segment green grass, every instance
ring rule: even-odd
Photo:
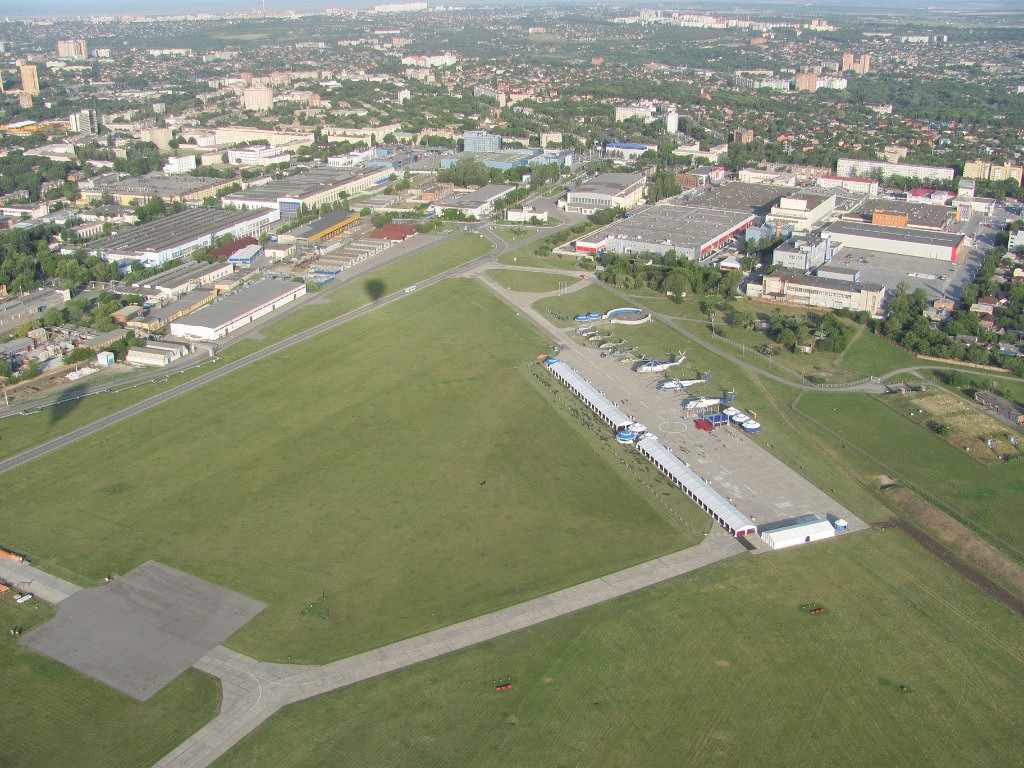
[[[275,341],[283,339],[371,302],[375,292],[391,293],[485,254],[492,248],[486,239],[478,235],[464,235],[407,256],[396,262],[367,274],[352,283],[315,295],[309,304],[266,327],[262,332],[263,339],[244,340],[222,351],[219,357],[226,361],[237,360]],[[42,409],[39,413],[23,416],[12,416],[0,421],[0,459],[12,456],[108,415],[210,370],[209,364],[196,369],[177,374],[168,383],[162,380],[163,374],[157,371],[152,374],[154,382],[113,394],[101,394]],[[97,383],[89,380],[84,385]]]
[[[572,285],[579,282],[579,278],[541,272],[530,272],[517,270],[499,269],[487,270],[485,274],[499,284],[513,291],[533,293],[550,292],[557,291],[563,284]]]
[[[500,227],[493,227],[492,231],[504,240],[505,242],[512,243],[537,233],[537,227],[527,226],[502,226]]]
[[[928,361],[919,361],[912,355],[866,330],[847,350],[843,359],[843,366],[851,371],[867,376],[883,376],[891,371],[913,367]]]
[[[607,440],[601,444],[568,413],[577,404],[535,370],[534,356],[548,347],[542,337],[475,281],[459,280],[433,286],[298,347],[290,349],[5,475],[0,491],[0,522],[5,544],[27,553],[40,565],[94,581],[152,558],[269,603],[269,607],[229,641],[235,649],[262,658],[325,661],[479,614],[678,549],[698,541],[708,520],[677,493],[671,509],[636,481],[634,472],[657,474],[631,452]],[[325,615],[302,615],[302,609],[327,592]]]
[[[223,353],[225,359],[237,359],[270,343],[290,336],[370,303],[377,298],[396,292],[427,278],[468,262],[488,253],[493,247],[488,239],[476,234],[463,234],[425,249],[411,253],[397,261],[366,273],[353,281],[337,287],[330,287],[316,294],[313,301],[299,311],[289,314],[262,331],[263,340],[245,340],[234,345]]]
[[[0,765],[28,768],[98,768],[150,766],[215,716],[220,703],[220,682],[195,670],[190,669],[144,704],[75,672],[69,668],[20,646],[7,632],[13,626],[22,626],[26,631],[52,615],[52,609],[36,600],[17,606],[9,596],[0,598],[0,656],[4,693],[0,700],[0,720],[4,723],[0,740]]]
[[[895,409],[906,401],[890,398],[888,406],[875,396],[852,394],[839,398],[814,393],[804,395],[798,402],[798,411],[830,429],[836,442],[848,443],[860,451],[864,473],[891,474],[940,507],[980,531],[995,544],[1019,559],[1024,558],[1024,534],[1019,525],[1019,512],[1024,492],[1024,470],[1019,466],[1004,465],[986,467],[910,419],[909,413],[901,414]],[[899,394],[881,397],[900,398]]]
[[[549,766],[570,765],[640,767],[668,765],[808,767],[828,765],[972,766],[1019,765],[1024,689],[1024,659],[1020,644],[1020,619],[974,589],[895,530],[850,535],[842,540],[760,557],[741,556],[634,595],[363,684],[291,706],[275,716],[214,765],[220,768],[256,765],[332,767],[340,754],[352,765]],[[510,674],[513,690],[495,693],[492,680]],[[813,601],[826,607],[824,615],[810,616],[799,607]]]
[[[164,373],[154,369],[145,382],[137,386],[116,382],[110,382],[110,390],[126,387],[123,391],[97,394],[41,409],[36,413],[25,415],[13,415],[0,420],[0,459],[12,456],[125,408],[169,388],[176,386],[209,371],[219,362],[207,362],[199,367],[175,374],[167,381]],[[90,386],[101,383],[88,381],[82,386]]]

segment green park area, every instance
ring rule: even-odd
[[[153,559],[263,601],[270,606],[229,641],[233,648],[261,659],[313,662],[328,661],[502,607],[691,545],[701,538],[708,520],[676,494],[667,506],[654,470],[599,429],[538,367],[534,357],[548,347],[540,335],[474,281],[456,280],[422,290],[402,300],[82,440],[5,475],[0,497],[3,544],[28,554],[36,564],[86,585]],[[470,349],[461,342],[469,332],[475,340]]]
[[[1024,659],[1019,642],[1020,620],[960,578],[895,529],[850,535],[832,542],[760,557],[737,557],[630,596],[418,666],[288,707],[253,733],[214,766],[333,766],[341,754],[351,764],[364,766],[423,765],[474,766],[567,765],[608,766],[696,765],[717,766],[927,765],[954,768],[1016,764],[1020,758],[1019,714],[1024,708]],[[512,689],[495,691],[495,681],[511,679]]]
[[[133,768],[151,765],[210,720],[217,713],[221,697],[219,681],[190,669],[144,704],[19,645],[9,631],[17,627],[26,632],[52,615],[53,609],[35,600],[19,606],[7,595],[0,598],[0,664],[5,695],[0,698],[0,721],[4,722],[0,744],[0,765],[46,768]]]
[[[575,284],[579,282],[580,278],[566,275],[543,272],[503,269],[491,269],[484,273],[500,286],[512,291],[532,293],[554,292]]]

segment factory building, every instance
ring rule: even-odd
[[[293,302],[306,293],[306,284],[281,280],[262,280],[220,299],[217,303],[193,313],[170,325],[170,333],[175,336],[206,341],[214,341],[257,320],[274,311]]]
[[[965,236],[960,234],[841,221],[829,225],[822,234],[830,236],[836,244],[853,249],[947,261],[955,261],[965,243]]]
[[[446,197],[430,206],[432,211],[435,215],[443,215],[445,211],[457,211],[468,217],[473,217],[479,219],[489,215],[494,212],[494,203],[507,195],[516,188],[512,186],[490,184],[471,192],[458,194]]]
[[[783,196],[766,217],[766,223],[781,226],[791,224],[797,232],[809,232],[836,208],[836,195],[824,195],[805,192],[800,192],[794,194]]]
[[[275,210],[283,221],[294,219],[304,206],[308,209],[325,205],[332,205],[345,196],[352,196],[368,190],[389,180],[394,173],[391,167],[351,171],[324,168],[312,170],[260,186],[229,194],[223,198],[224,203],[245,209],[265,209]]]
[[[660,205],[643,210],[634,216],[619,220],[602,229],[576,240],[576,251],[586,253],[609,252],[624,255],[648,253],[662,256],[673,250],[681,259],[700,260],[728,241],[755,221],[755,216],[742,212],[674,205]]]
[[[278,241],[283,244],[311,245],[335,237],[343,231],[357,224],[360,218],[360,214],[349,210],[333,211],[314,221],[278,236]]]
[[[648,181],[643,174],[615,173],[603,173],[567,193],[565,208],[569,212],[591,215],[599,210],[616,207],[627,209],[634,207],[642,202]]]
[[[152,172],[141,176],[118,180],[84,180],[78,184],[82,203],[88,203],[102,199],[109,194],[118,205],[131,206],[158,198],[167,203],[178,202],[197,205],[202,203],[205,198],[215,196],[217,192],[236,183],[239,179],[219,179],[196,177],[179,173]]]
[[[774,249],[772,264],[784,268],[806,272],[820,266],[835,258],[835,248],[830,239],[814,235],[798,236],[784,242]]]
[[[129,229],[117,235],[89,243],[85,251],[109,261],[139,261],[148,267],[159,266],[170,260],[184,257],[198,249],[210,246],[215,239],[228,235],[234,239],[252,236],[256,237],[269,230],[270,225],[279,219],[277,210],[237,211],[208,208],[195,208]]]

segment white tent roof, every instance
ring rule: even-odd
[[[552,363],[547,366],[554,372],[590,406],[609,422],[617,427],[631,424],[634,420],[618,408],[603,394],[567,364],[560,361]]]
[[[670,477],[683,485],[726,525],[734,531],[756,529],[755,524],[712,488],[681,460],[672,453],[653,436],[646,436],[637,442],[637,447],[645,452],[662,467]]]

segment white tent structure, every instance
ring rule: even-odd
[[[816,518],[812,520],[805,520],[789,525],[767,530],[761,529],[758,535],[773,549],[781,549],[806,543],[824,540],[835,537],[835,530],[830,522]]]

